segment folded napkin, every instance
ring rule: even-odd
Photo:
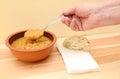
[[[62,44],[65,38],[61,38],[57,40],[57,47],[63,58],[66,68],[69,74],[70,73],[81,73],[93,71],[99,71],[100,70],[99,66],[90,54],[89,52],[82,51],[76,50],[72,50],[65,48]]]

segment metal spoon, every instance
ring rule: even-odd
[[[58,18],[54,20],[51,22],[41,30],[39,29],[31,29],[26,31],[24,35],[24,37],[26,37],[30,39],[31,40],[35,40],[42,36],[43,36],[44,32],[45,31],[47,27],[60,21],[61,20],[61,16],[60,18]]]
[[[59,17],[61,18],[58,18],[54,20],[44,27],[43,30],[46,30],[47,27],[56,23],[62,20],[60,19],[63,17]]]

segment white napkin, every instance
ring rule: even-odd
[[[58,39],[57,42],[57,47],[63,58],[66,68],[69,74],[70,73],[81,73],[93,71],[99,71],[100,70],[99,66],[90,54],[89,52],[80,51],[76,50],[72,50],[65,48],[62,44],[65,38],[60,38],[62,39]]]

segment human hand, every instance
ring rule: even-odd
[[[84,3],[86,4],[82,3],[80,4],[79,4],[75,6],[70,9],[67,10],[62,13],[63,18],[62,19],[63,24],[64,23],[73,30],[77,31],[86,30],[87,30],[97,27],[98,24],[96,15],[94,14],[97,12],[98,8],[99,8],[98,3]]]
[[[112,2],[107,1],[109,2],[97,3],[82,3],[75,6],[70,9],[67,10],[62,13],[63,18],[62,19],[61,21],[73,30],[77,31],[86,30],[92,29],[95,28],[102,26],[110,25],[115,24],[120,24],[120,13],[119,8],[120,10],[120,5],[118,3],[119,1],[115,4],[116,3],[112,4],[114,1],[113,2],[111,1]]]

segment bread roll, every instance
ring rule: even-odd
[[[90,49],[90,47],[89,42],[87,38],[83,36],[71,36],[73,37],[66,38],[63,43],[63,46],[69,49],[76,50],[89,51]]]

